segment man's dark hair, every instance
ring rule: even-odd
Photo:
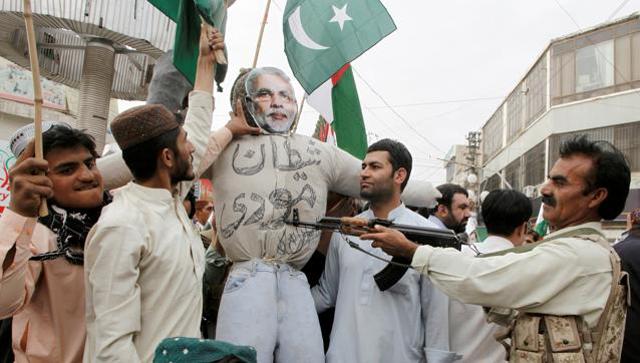
[[[150,179],[156,171],[157,167],[157,158],[163,149],[168,148],[178,155],[177,144],[177,139],[181,128],[176,128],[146,141],[123,150],[122,155],[126,164],[131,171],[136,180],[143,181]]]
[[[55,125],[42,134],[43,154],[46,158],[47,153],[55,149],[68,149],[80,146],[85,147],[91,154],[93,156],[97,158],[96,145],[92,136],[81,130],[64,125]]]
[[[490,192],[485,198],[482,204],[482,216],[488,232],[490,234],[502,236],[510,236],[517,227],[521,226],[524,222],[528,221],[532,214],[532,210],[531,201],[521,192],[514,190],[498,189]]]
[[[602,202],[598,208],[598,213],[600,217],[606,220],[610,220],[615,218],[621,213],[624,208],[629,191],[630,185],[631,174],[629,165],[624,155],[617,148],[607,141],[589,141],[586,135],[578,135],[562,143],[560,147],[560,158],[566,158],[576,155],[583,155],[589,157],[593,162],[593,166],[585,181],[586,187],[582,194],[586,195],[597,188],[602,188],[606,189],[608,193],[606,199]]]
[[[403,191],[409,179],[412,168],[412,157],[405,145],[397,141],[386,138],[378,141],[369,146],[366,153],[377,151],[384,151],[388,152],[390,161],[392,165],[392,171],[394,172],[401,168],[405,168],[407,175],[404,181],[401,185],[401,191]]]
[[[462,194],[468,197],[468,191],[461,186],[457,184],[447,183],[448,184],[443,184],[437,187],[438,191],[440,192],[442,196],[436,199],[438,205],[443,205],[449,209],[451,208],[453,198],[455,194]]]

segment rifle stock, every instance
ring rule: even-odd
[[[285,222],[297,227],[317,229],[324,229],[338,231],[348,235],[359,236],[365,233],[370,232],[375,225],[380,225],[400,231],[410,240],[421,245],[428,245],[436,247],[461,249],[462,242],[453,231],[446,229],[439,229],[398,224],[386,219],[367,219],[351,217],[333,218],[335,217],[325,217],[321,218],[316,222],[303,222],[299,220],[298,212],[294,208],[292,220]],[[385,291],[391,287],[401,279],[409,268],[411,261],[405,258],[399,257],[393,257],[390,264],[374,275],[374,280],[381,291]]]

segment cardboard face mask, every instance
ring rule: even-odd
[[[297,103],[293,89],[289,79],[283,72],[276,68],[268,67],[253,69],[248,75],[245,80],[246,98],[246,105],[248,110],[258,127],[268,133],[279,134],[287,134],[291,132],[297,113]]]

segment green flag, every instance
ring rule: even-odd
[[[177,24],[176,31],[173,56],[173,62],[176,68],[193,84],[195,80],[195,75],[199,50],[199,44],[201,20],[201,16],[209,24],[217,27],[223,34],[226,24],[226,8],[224,0],[147,0]]]
[[[285,43],[285,51],[292,71],[307,93],[310,94],[342,67],[356,58],[397,28],[380,0],[288,0],[284,13],[283,24]]]
[[[328,123],[321,132],[321,140],[334,144],[358,158],[363,160],[367,149],[367,136],[357,90],[350,64],[346,64],[335,74],[307,97],[308,104],[315,108]]]

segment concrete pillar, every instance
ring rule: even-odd
[[[87,44],[85,51],[82,75],[79,91],[79,107],[77,124],[77,128],[85,130],[95,138],[97,153],[101,154],[104,146],[108,120],[110,97],[114,73],[115,50],[108,40],[90,40]]]

